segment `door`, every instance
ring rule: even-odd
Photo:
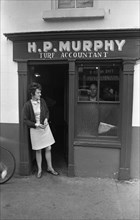
[[[29,66],[29,77],[28,81],[29,83],[33,82],[37,82],[41,84],[42,88],[42,98],[44,98],[48,106],[50,114],[49,121],[50,126],[56,142],[55,143],[52,147],[52,159],[53,165],[60,173],[67,174],[68,154],[68,98],[68,65],[66,64],[35,64]],[[36,166],[35,155],[33,151],[31,154],[31,158],[34,171],[36,169]],[[46,171],[46,162],[44,156],[43,157],[43,167]]]

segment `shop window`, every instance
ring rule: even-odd
[[[59,9],[66,8],[80,8],[93,7],[93,0],[58,0],[58,7]]]
[[[117,137],[119,136],[120,118],[120,78],[121,66],[117,63],[110,63],[107,65],[103,63],[99,65],[92,65],[84,64],[78,65],[78,89],[77,102],[78,100],[77,107],[77,133],[76,131],[78,137],[97,137],[106,136]]]

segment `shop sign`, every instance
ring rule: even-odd
[[[133,56],[133,52],[135,55],[136,42],[128,39],[115,39],[111,40],[81,40],[51,41],[39,41],[19,42],[15,42],[14,49],[14,59],[39,59],[43,60],[64,59],[98,59],[103,58],[122,57],[126,57]]]

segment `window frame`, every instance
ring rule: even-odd
[[[94,8],[95,6],[95,0],[91,0],[93,1],[93,6],[91,7],[76,7],[76,0],[74,0],[75,2],[75,7],[73,8],[69,7],[71,8],[59,8],[58,5],[58,1],[60,0],[53,0],[51,1],[52,9],[56,10],[69,9],[81,9],[90,8]]]
[[[121,133],[122,115],[122,93],[123,75],[123,67],[122,60],[106,60],[108,61],[102,60],[98,60],[100,61],[77,61],[76,64],[76,84],[75,103],[75,107],[76,105],[75,112],[76,117],[77,115],[77,107],[79,103],[86,103],[87,105],[92,103],[96,103],[99,105],[103,103],[104,104],[119,104],[120,106],[120,113],[118,116],[118,135],[116,136],[99,136],[101,135],[95,136],[77,136],[77,130],[76,132],[77,126],[76,128],[77,120],[75,122],[75,130],[74,134],[75,140],[75,145],[79,145],[79,143],[86,146],[95,144],[98,146],[104,145],[102,146],[108,146],[110,147],[114,145],[115,146],[118,148],[122,147],[121,146]],[[91,103],[88,101],[79,101],[78,98],[79,83],[78,68],[79,64],[81,64],[82,63],[84,65],[90,65],[97,66],[95,65],[102,66],[108,66],[112,63],[116,63],[120,68],[119,88],[119,101],[99,101],[91,102]]]
[[[118,103],[119,105],[120,101],[120,91],[119,94],[119,100],[115,101],[100,100],[99,98],[100,96],[100,82],[101,82],[100,78],[101,74],[99,72],[101,69],[101,67],[109,66],[110,65],[105,63],[102,65],[103,64],[98,64],[96,63],[92,66],[98,66],[97,77],[97,84],[98,82],[97,91],[98,89],[97,95],[98,99],[99,100],[95,101],[92,102],[99,103],[97,102],[102,103],[109,103],[113,104],[114,103]],[[77,101],[80,102],[88,102],[90,101],[80,100],[78,99],[78,95],[77,96]],[[120,90],[120,83],[121,73],[119,75],[119,92]],[[79,91],[79,76],[78,74],[78,78],[77,82],[78,84],[77,86]],[[79,67],[77,64],[77,75],[78,73],[78,67]],[[119,64],[116,66],[120,66]],[[112,63],[114,63],[113,61]],[[120,70],[121,71],[121,67]],[[78,94],[78,90],[77,93]]]

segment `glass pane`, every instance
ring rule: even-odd
[[[76,0],[76,7],[79,8],[92,7],[93,7],[93,0]]]
[[[77,107],[77,117],[76,126],[77,130],[76,135],[81,137],[88,137],[97,136],[98,132],[98,126],[99,128],[98,119],[98,105],[95,103],[79,103]]]
[[[120,75],[120,71],[119,67],[114,65],[115,66],[102,66],[100,69],[100,100],[107,101],[119,101],[119,87]]]
[[[120,111],[120,105],[118,104],[106,104],[100,103],[99,106],[99,117],[100,121],[98,129],[98,134],[101,136],[118,136],[119,119]]]
[[[75,0],[58,0],[58,6],[59,10],[61,8],[75,8]]]
[[[81,101],[97,101],[98,95],[98,67],[88,66],[84,66],[82,65],[78,67],[79,84],[78,87],[78,100]]]
[[[119,136],[120,120],[120,103],[119,98],[120,94],[120,65],[113,63],[108,65],[102,65],[96,66],[98,65],[93,66],[90,64],[82,64],[78,66],[78,97],[77,114],[77,118],[76,125],[77,129],[76,134],[80,137],[95,137],[106,136],[115,137]]]

